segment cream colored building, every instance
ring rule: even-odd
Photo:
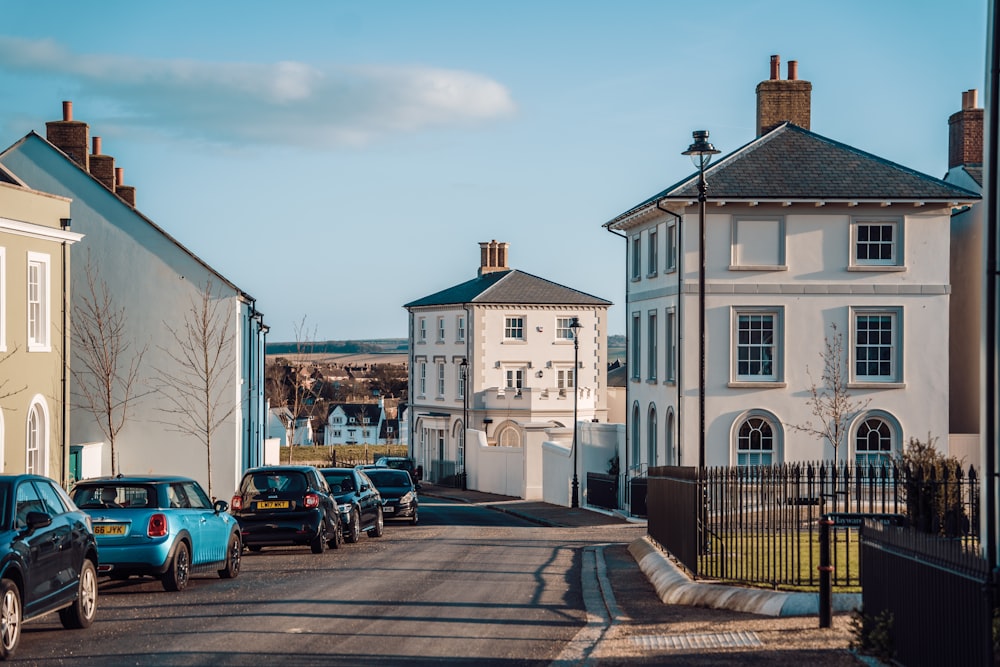
[[[68,487],[73,477],[70,466],[69,411],[67,391],[69,339],[69,283],[70,247],[82,238],[81,234],[70,231],[70,199],[32,190],[0,166],[0,379],[0,470],[5,473],[33,473],[45,475]]]

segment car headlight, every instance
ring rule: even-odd
[[[350,504],[340,504],[342,505],[338,505],[338,509],[340,513],[350,514],[352,507]]]
[[[399,502],[402,504],[411,503],[413,500],[413,492],[407,492],[400,498]]]

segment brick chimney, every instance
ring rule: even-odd
[[[787,121],[805,129],[810,129],[811,105],[811,95],[812,83],[798,79],[798,61],[788,61],[788,79],[780,80],[780,55],[771,55],[770,79],[759,83],[756,88],[757,98],[757,137],[764,134]]]
[[[509,244],[493,241],[480,243],[481,255],[481,265],[478,272],[480,277],[488,273],[503,271],[508,271],[507,260]]]
[[[978,107],[978,91],[974,88],[962,93],[962,110],[949,116],[949,169],[959,166],[968,165],[974,165],[979,166],[983,164],[984,128],[984,110]]]
[[[92,175],[114,193],[115,190],[115,170],[113,157],[101,154],[101,137],[95,136],[92,140],[92,153],[89,158],[89,170]]]
[[[89,126],[85,123],[73,120],[72,101],[63,101],[63,120],[46,122],[47,140],[66,154],[84,169],[89,171],[89,161],[88,148]]]
[[[133,186],[124,185],[123,168],[115,168],[115,186],[114,191],[121,199],[134,208],[135,206],[135,187]]]

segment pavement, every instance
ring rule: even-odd
[[[818,628],[818,594],[794,593],[729,586],[693,580],[645,534],[626,544],[602,544],[583,561],[606,573],[607,585],[601,582],[604,601],[594,609],[622,609],[607,619],[604,630],[583,653],[589,656],[586,660],[572,659],[554,664],[655,664],[706,665],[725,664],[738,656],[741,664],[794,665],[845,665],[874,664],[848,650],[852,636],[849,612],[860,605],[860,596],[834,595],[834,620],[832,628]],[[423,483],[420,494],[454,501],[478,504],[542,526],[581,529],[646,524],[645,520],[628,517],[624,513],[587,508],[570,508],[538,501],[529,501],[502,495]],[[652,651],[656,658],[644,663]]]

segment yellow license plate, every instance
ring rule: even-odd
[[[289,501],[285,500],[279,501],[257,501],[256,506],[258,510],[269,509],[285,509],[289,507]]]
[[[97,524],[93,526],[93,531],[95,535],[107,535],[118,536],[126,534],[126,526],[123,524]]]

